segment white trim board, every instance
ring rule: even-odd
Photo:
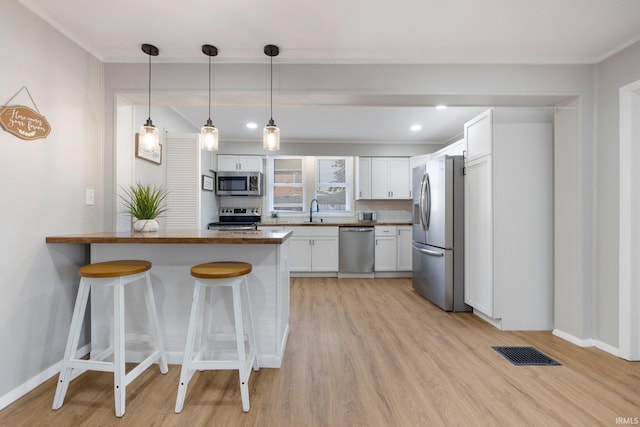
[[[62,360],[32,377],[22,384],[0,397],[0,410],[2,410],[22,397],[48,380],[59,373],[61,368]],[[90,345],[88,344],[78,349],[76,357],[81,357],[89,353],[90,349]],[[54,397],[52,393],[51,401],[52,403]]]
[[[583,348],[594,347],[613,355],[620,358],[620,353],[619,349],[606,343],[591,338],[585,339],[578,338],[570,334],[555,328],[552,332],[552,334],[571,343]]]
[[[640,208],[638,177],[635,166],[640,160],[640,152],[638,148],[640,128],[637,122],[637,115],[640,111],[640,80],[620,88],[620,105],[619,168],[619,279],[618,283],[619,313],[619,352],[621,357],[627,360],[640,360],[640,291],[638,283],[639,270],[637,261],[640,256],[640,251],[635,243],[640,236],[640,231],[637,226],[637,215]]]

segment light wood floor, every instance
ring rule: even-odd
[[[380,280],[292,278],[290,336],[282,369],[263,369],[252,374],[250,382],[251,412],[242,413],[237,374],[223,371],[196,373],[189,387],[183,412],[177,415],[173,412],[180,369],[174,364],[167,375],[160,375],[156,365],[127,387],[126,415],[118,420],[114,414],[111,374],[88,372],[71,383],[63,407],[57,411],[50,410],[57,378],[51,379],[0,413],[1,426],[310,426],[511,426],[522,425],[551,426],[558,425],[577,426],[616,425],[616,417],[640,417],[640,363],[626,362],[599,350],[579,348],[545,332],[500,332],[471,314],[445,313],[412,291],[409,279]],[[560,362],[562,366],[532,367],[514,367],[494,351],[491,345],[516,345],[533,346]]]

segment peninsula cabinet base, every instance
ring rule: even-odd
[[[91,262],[97,262],[118,259],[143,259],[152,262],[151,274],[162,336],[169,364],[181,364],[184,351],[191,307],[194,282],[189,270],[193,265],[215,261],[239,261],[251,263],[253,268],[248,277],[249,293],[255,327],[259,366],[269,368],[279,368],[282,363],[289,330],[290,288],[287,260],[288,242],[277,244],[91,244]],[[212,291],[213,305],[210,321],[210,335],[228,336],[233,334],[233,317],[231,296],[226,289]],[[124,295],[127,299],[126,324],[127,335],[147,329],[143,295],[133,288]],[[108,295],[101,295],[91,300],[91,337],[108,337],[107,331],[111,329],[110,308],[97,301],[111,301]],[[144,358],[146,349],[142,346],[127,352],[127,361],[135,362]],[[108,340],[100,341],[96,338],[91,343],[92,357],[110,346]]]

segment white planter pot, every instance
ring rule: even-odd
[[[133,223],[133,230],[137,232],[154,232],[158,231],[159,227],[157,220],[153,219],[146,219],[142,220],[135,220]]]

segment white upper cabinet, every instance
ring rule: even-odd
[[[492,153],[493,130],[492,117],[492,110],[489,109],[468,122],[464,126],[464,138],[466,142],[466,160],[469,161],[488,155]]]
[[[411,199],[410,182],[410,166],[408,157],[360,157],[358,160],[357,185],[356,194],[358,199]]]
[[[260,156],[249,156],[227,155],[217,155],[218,171],[256,171],[263,172],[263,158]]]
[[[356,165],[356,199],[371,199],[371,165],[372,157],[358,157]]]
[[[389,158],[388,161],[389,166],[388,169],[389,174],[388,181],[388,186],[390,193],[389,199],[411,199],[410,186],[409,158],[403,157],[401,158]],[[372,167],[372,173],[375,171]]]

